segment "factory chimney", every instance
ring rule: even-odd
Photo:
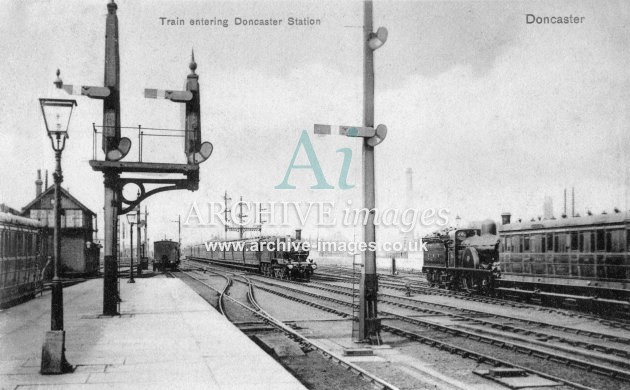
[[[543,217],[545,220],[552,219],[553,217],[553,201],[551,197],[549,196],[545,196],[544,198],[543,213]]]
[[[567,216],[567,191],[565,187],[564,192],[564,200],[563,211],[562,218],[566,218]]]
[[[39,168],[37,171],[37,178],[35,182],[36,190],[36,197],[39,197],[42,193],[42,188],[41,171]]]
[[[48,171],[46,168],[45,173],[45,185],[44,189],[46,190],[48,187]]]
[[[502,225],[506,225],[510,224],[511,220],[511,213],[507,212],[508,213],[502,213],[501,215],[502,221]]]
[[[575,194],[574,187],[572,187],[572,217],[575,217]]]
[[[301,241],[301,237],[302,229],[296,229],[295,232],[295,240],[297,241]]]

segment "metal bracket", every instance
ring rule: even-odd
[[[150,196],[158,193],[172,190],[187,189],[189,185],[189,181],[185,179],[169,179],[125,178],[121,178],[119,181],[119,197],[121,204],[127,206],[121,207],[121,208],[118,214],[121,215],[125,214],[131,211],[143,201]],[[132,200],[125,198],[123,190],[126,185],[130,184],[136,185],[140,189],[140,194],[136,199]],[[161,187],[155,188],[147,191],[144,184],[168,184]]]

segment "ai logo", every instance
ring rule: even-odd
[[[279,185],[275,186],[276,189],[295,189],[296,187],[288,183],[292,169],[311,169],[318,184],[311,186],[311,189],[332,189],[336,188],[327,182],[321,167],[310,139],[306,130],[304,130],[301,135],[283,180]],[[354,187],[354,185],[348,185],[347,180],[352,154],[351,148],[342,148],[335,151],[343,154],[343,161],[338,180],[338,187],[341,189],[349,189]],[[309,165],[296,165],[295,161],[301,148],[303,148],[309,161]]]

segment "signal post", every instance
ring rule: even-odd
[[[145,89],[145,98],[165,98],[177,103],[185,103],[185,121],[183,133],[186,162],[181,164],[167,163],[149,163],[141,161],[142,151],[139,135],[139,161],[122,161],[128,153],[132,143],[128,138],[121,137],[120,94],[120,66],[117,4],[112,0],[107,6],[104,78],[104,87],[62,85],[63,89],[70,93],[83,95],[103,101],[102,149],[105,155],[104,161],[95,159],[89,162],[93,170],[102,172],[104,177],[104,253],[103,316],[117,316],[119,297],[117,279],[118,257],[117,236],[118,217],[134,210],[146,198],[157,193],[171,190],[186,189],[195,192],[199,186],[199,164],[206,160],[212,152],[212,144],[208,142],[201,143],[200,101],[198,76],[195,72],[197,66],[193,53],[189,67],[191,72],[187,77],[185,91]],[[124,187],[130,184],[138,186],[138,196],[134,199],[126,199],[123,194]],[[129,177],[121,178],[121,173],[142,173],[144,177]],[[180,174],[180,178],[162,178],[160,174]],[[147,185],[153,186],[148,190]]]

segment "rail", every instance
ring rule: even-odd
[[[303,336],[292,329],[279,320],[267,313],[257,302],[254,295],[253,286],[250,280],[243,276],[240,276],[245,279],[248,286],[248,299],[255,308],[251,308],[235,299],[231,297],[227,296],[227,298],[257,315],[267,322],[275,326],[287,334],[292,338],[302,343],[313,347],[322,353],[326,357],[346,366],[362,377],[367,379],[372,383],[385,390],[399,390],[399,388],[372,374],[358,366],[346,360],[317,343]],[[181,271],[184,273],[215,291],[219,291],[213,287],[186,271]]]

